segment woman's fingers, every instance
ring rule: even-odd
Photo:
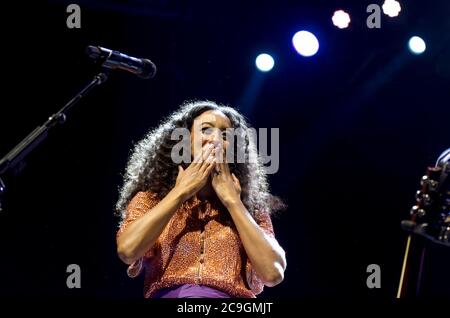
[[[205,166],[202,177],[204,178],[208,177],[208,176],[213,168],[217,165],[216,163],[216,159],[214,156],[209,163],[209,164]]]
[[[202,151],[199,153],[194,157],[192,162],[190,166],[192,166],[196,164],[201,162],[201,160],[203,153],[203,148],[202,146]]]
[[[217,160],[217,162],[215,166],[215,172],[219,174],[221,169],[220,170],[220,166],[223,162],[223,157],[222,160]],[[218,158],[217,150],[216,148],[215,153],[216,158]]]
[[[200,168],[200,172],[202,172],[202,173],[208,169],[211,165],[213,167],[216,163],[217,160],[212,152],[211,152],[206,160],[205,159],[201,166]]]
[[[234,175],[234,173],[231,174],[231,175],[235,184],[239,190],[240,191],[241,189],[240,182],[238,178]]]
[[[221,160],[223,161],[217,164],[217,170],[216,168],[217,173],[228,175],[230,175],[230,172],[228,163],[224,160]]]
[[[208,164],[207,160],[212,160],[210,159],[215,158],[215,148],[213,144],[208,144],[208,146],[206,146],[206,149],[204,153],[203,160],[201,164],[202,164],[201,168],[205,167],[203,166]]]
[[[183,175],[184,171],[184,170],[181,165],[178,165],[178,174],[176,180],[176,185],[178,185]]]
[[[202,163],[207,159],[210,154],[212,150],[212,145],[210,144],[206,145],[202,148],[202,153],[201,160],[200,162]]]
[[[207,159],[209,155],[212,151],[213,147],[211,144],[209,144],[202,147],[202,151],[195,157],[191,165],[189,166],[200,168],[203,162]]]

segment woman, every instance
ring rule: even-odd
[[[136,145],[129,160],[116,208],[123,218],[117,236],[117,248],[119,257],[128,265],[128,275],[133,278],[145,269],[144,297],[151,298],[203,297],[213,298],[230,297],[253,297],[262,292],[264,285],[270,287],[277,285],[283,280],[286,265],[285,254],[275,238],[269,213],[284,207],[281,201],[269,193],[264,169],[259,160],[236,160],[240,150],[247,158],[256,157],[256,145],[248,133],[249,128],[243,116],[234,109],[208,101],[188,102]],[[179,140],[173,140],[173,134],[176,129],[190,132],[187,149],[189,162],[176,163],[174,157],[180,144]],[[240,147],[230,147],[235,138],[245,141]],[[233,148],[232,155],[228,155]]]

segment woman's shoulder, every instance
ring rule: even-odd
[[[137,203],[139,202],[144,203],[144,202],[149,204],[152,203],[157,202],[159,201],[159,197],[158,194],[152,191],[148,190],[143,190],[136,192],[136,193],[131,200],[130,204],[131,203]]]

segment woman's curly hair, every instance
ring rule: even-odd
[[[262,163],[257,153],[257,148],[248,131],[250,127],[243,116],[233,108],[207,101],[192,101],[186,102],[176,111],[168,117],[155,129],[149,131],[145,137],[136,144],[128,161],[124,177],[124,182],[119,191],[119,198],[115,208],[123,221],[126,216],[126,207],[135,194],[140,191],[150,191],[154,193],[161,199],[174,187],[178,173],[178,166],[171,158],[172,147],[180,141],[170,138],[175,128],[185,128],[190,131],[196,117],[209,110],[218,110],[224,113],[230,120],[233,128],[241,135],[236,138],[243,138],[246,158],[250,155],[258,160],[247,160],[243,163],[235,162],[230,164],[230,170],[239,179],[241,186],[241,200],[250,213],[254,214],[255,210],[262,211],[269,213],[285,208],[284,203],[277,197],[270,194],[266,174]],[[182,167],[186,168],[188,164],[182,162]]]

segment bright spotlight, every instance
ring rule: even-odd
[[[319,48],[319,43],[317,38],[311,32],[305,31],[299,31],[293,36],[292,41],[294,47],[299,54],[303,56],[308,57],[312,56],[316,54]]]
[[[335,11],[333,16],[332,19],[334,25],[341,29],[346,28],[347,28],[350,22],[350,18],[349,14],[342,10],[339,10]]]
[[[418,55],[418,54],[422,54],[426,49],[426,45],[423,39],[417,36],[412,36],[414,37],[411,37],[408,43],[409,48],[411,52]]]
[[[255,61],[255,63],[258,69],[263,72],[267,72],[271,70],[273,68],[274,64],[274,59],[268,54],[263,53],[263,54],[258,55],[258,56]]]
[[[394,17],[398,16],[400,11],[401,11],[401,7],[399,2],[394,0],[385,0],[384,4],[382,6],[383,12],[390,17]]]

